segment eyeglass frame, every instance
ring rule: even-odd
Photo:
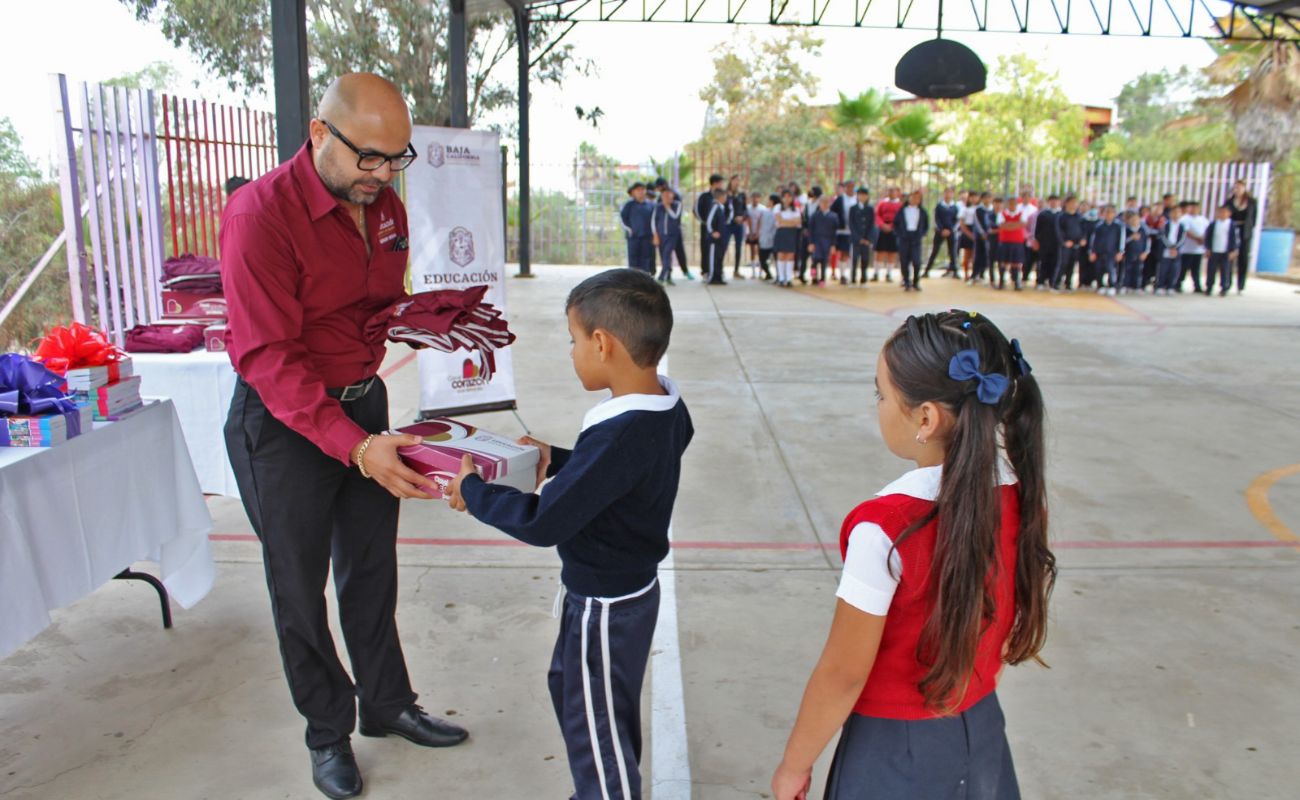
[[[397,155],[389,155],[375,150],[363,150],[359,148],[337,129],[333,124],[322,118],[317,118],[319,122],[326,126],[330,133],[342,142],[358,156],[357,168],[363,171],[373,172],[388,164],[391,170],[395,172],[400,172],[410,167],[419,156],[412,143],[408,143],[406,150]],[[381,158],[385,160],[372,167],[366,167],[361,163],[367,158]],[[404,164],[399,162],[406,160]]]

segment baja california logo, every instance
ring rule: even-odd
[[[464,267],[471,263],[475,257],[475,252],[472,232],[465,227],[456,227],[450,232],[449,241],[449,256],[451,261],[459,266]]]
[[[428,160],[431,166],[435,168],[440,168],[446,163],[445,150],[442,144],[438,142],[432,142],[429,148],[428,155]]]

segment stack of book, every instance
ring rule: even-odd
[[[94,421],[115,421],[126,417],[140,410],[143,406],[140,390],[141,378],[133,375],[131,359],[126,359],[110,365],[69,370],[66,374],[67,391],[72,394],[78,403],[91,409]]]
[[[82,433],[89,432],[92,427],[92,409],[88,406],[79,406],[76,415],[70,412],[65,414],[49,414],[37,416],[12,416],[0,418],[0,446],[9,447],[51,447],[62,443]]]

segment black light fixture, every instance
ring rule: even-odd
[[[937,38],[920,43],[905,53],[895,68],[895,86],[922,98],[945,99],[965,97],[985,89],[987,76],[986,68],[978,56],[966,46],[956,41],[942,39],[943,0],[939,0]]]

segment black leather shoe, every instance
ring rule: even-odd
[[[390,734],[400,736],[418,745],[430,747],[449,747],[457,745],[465,741],[469,735],[468,731],[445,720],[426,714],[420,706],[412,705],[400,713],[396,718],[382,724],[363,721],[360,726],[361,735],[369,737],[384,737]]]
[[[362,778],[349,741],[345,741],[310,751],[312,764],[313,782],[322,793],[335,800],[356,797],[362,793]]]

